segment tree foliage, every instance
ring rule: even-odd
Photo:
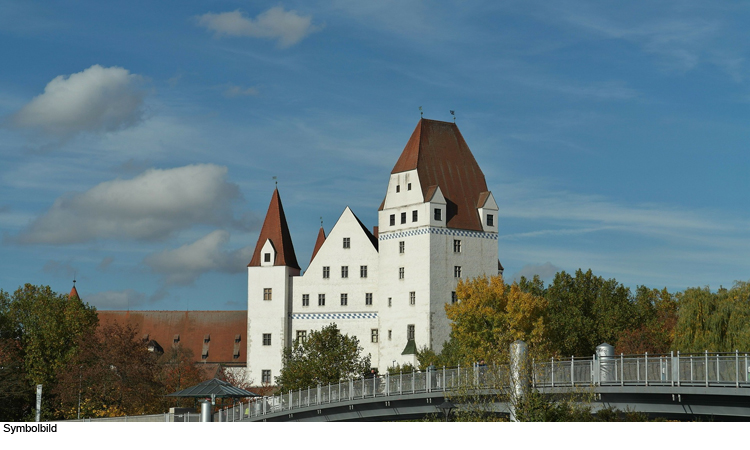
[[[720,289],[716,292],[711,292],[709,287],[687,289],[678,296],[678,316],[675,335],[675,348],[684,352],[721,351],[727,352],[737,350],[746,351],[750,350],[750,282],[736,282],[731,289]]]
[[[507,286],[500,275],[491,277],[480,277],[470,280],[460,280],[456,289],[459,302],[445,306],[447,317],[452,321],[451,340],[444,346],[456,355],[456,347],[461,348],[457,363],[469,365],[482,360],[493,362],[506,360],[510,343],[519,339],[524,340],[533,351],[544,352],[548,343],[545,316],[547,302],[544,298],[522,290],[516,283]]]
[[[275,380],[281,392],[306,388],[322,384],[335,383],[363,375],[370,370],[370,356],[361,357],[362,348],[356,338],[341,333],[335,324],[331,324],[318,331],[312,331],[305,341],[284,349],[283,358],[283,367],[280,374]]]
[[[0,378],[1,387],[19,395],[11,399],[16,403],[10,416],[17,420],[19,410],[27,417],[32,414],[36,384],[43,384],[43,405],[54,405],[56,400],[52,394],[57,381],[57,376],[77,351],[77,344],[82,336],[93,333],[98,321],[96,310],[83,302],[78,297],[73,298],[53,292],[49,286],[37,286],[26,284],[11,295],[0,290],[0,359],[8,363],[7,370],[3,369]],[[55,417],[48,407],[42,410],[42,419],[51,419]]]
[[[125,326],[115,323],[107,323],[99,328],[93,336],[83,336],[78,346],[79,350],[59,375],[59,382],[56,389],[59,399],[59,409],[61,414],[68,419],[77,417],[79,393],[81,401],[81,417],[109,417],[125,415],[136,415],[163,412],[162,389],[158,380],[159,368],[156,355],[148,351],[145,340],[138,336],[138,330],[129,325]]]
[[[592,355],[598,345],[604,343],[614,343],[622,331],[633,327],[636,322],[635,309],[628,289],[613,279],[608,280],[594,275],[590,269],[586,273],[579,269],[573,277],[563,271],[556,274],[553,282],[545,292],[550,307],[548,313],[550,328],[550,337],[559,355],[564,356],[577,355],[575,356]]]

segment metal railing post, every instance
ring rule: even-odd
[[[411,383],[412,387],[411,392],[414,393],[415,391],[415,372],[414,368],[412,372]]]
[[[571,370],[570,372],[571,386],[575,386],[574,379],[574,356],[571,356]]]
[[[403,390],[403,374],[402,370],[400,370],[399,375],[399,394],[402,394]]]
[[[621,375],[621,386],[624,386],[624,356],[622,352],[621,354],[621,371],[620,369]]]
[[[739,388],[739,356],[738,349],[736,349],[735,352],[736,373],[735,375],[736,383],[736,387]]]
[[[644,361],[645,368],[645,372],[644,376],[645,380],[645,386],[648,386],[648,352],[645,352],[645,363]]]
[[[555,386],[554,381],[554,357],[552,357],[551,360],[551,387],[553,387]]]
[[[720,371],[720,359],[721,357],[717,352],[716,357],[716,379],[717,383],[721,382]]]
[[[708,387],[709,385],[709,374],[708,370],[709,365],[708,360],[708,350],[705,350],[705,386]]]
[[[447,391],[446,390],[446,368],[444,364],[443,369],[443,377],[442,384],[443,392]]]

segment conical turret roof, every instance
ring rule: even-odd
[[[261,266],[261,252],[266,240],[270,240],[274,247],[277,253],[274,263],[275,266],[286,266],[300,270],[297,260],[278,190],[279,189],[275,189],[258,239],[254,253],[248,266]]]

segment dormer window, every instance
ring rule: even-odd
[[[437,221],[442,221],[442,209],[438,208],[435,208],[434,211],[434,220]]]
[[[173,338],[173,344],[178,344],[180,340],[180,336],[179,334],[175,334]]]
[[[271,262],[271,253],[264,253],[264,262]]]
[[[487,214],[487,218],[486,223],[487,221],[487,226],[494,226],[494,216],[491,214]]]
[[[210,334],[206,334],[204,337],[204,344],[206,344],[210,342]]]

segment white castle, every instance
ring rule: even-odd
[[[274,191],[248,271],[247,375],[257,383],[272,383],[281,370],[283,348],[334,322],[342,332],[358,338],[365,354],[371,354],[372,366],[382,372],[394,364],[415,363],[417,349],[425,346],[439,352],[451,332],[444,305],[456,301],[455,289],[459,279],[503,273],[498,257],[498,207],[482,172],[455,123],[421,119],[390,174],[385,197],[378,211],[378,224],[371,233],[347,206],[327,237],[321,226],[308,269],[302,273],[296,257],[278,190]]]

